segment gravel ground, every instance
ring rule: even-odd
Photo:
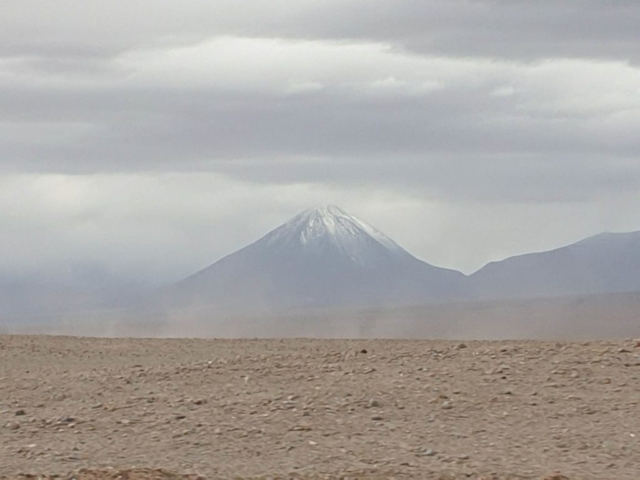
[[[122,479],[233,478],[384,478],[639,479],[640,471],[640,343],[633,341],[566,343],[532,342],[474,342],[355,340],[230,340],[102,339],[36,336],[0,336],[0,478],[30,478]]]

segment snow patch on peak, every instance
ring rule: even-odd
[[[336,216],[349,216],[346,212],[339,207],[335,205],[327,204],[329,205],[318,205],[314,207],[308,209],[299,214],[298,216],[311,216],[311,215],[327,217]]]
[[[341,225],[346,225],[350,223],[351,217],[338,207],[333,205],[320,206],[308,209],[287,223],[300,231],[300,241],[304,243],[316,236],[322,235],[326,233],[333,235],[337,233]]]
[[[394,241],[375,228],[354,216],[350,215],[340,208],[333,205],[313,207],[301,213],[285,225],[299,233],[301,243],[309,243],[315,238],[327,235],[335,238],[336,241],[348,241],[353,239],[370,237],[387,248],[394,250],[401,249]]]
[[[306,210],[275,230],[265,236],[261,241],[271,247],[282,246],[288,248],[301,248],[307,251],[325,251],[329,247],[339,252],[344,256],[361,264],[371,264],[379,255],[407,257],[411,255],[380,231],[354,216],[350,215],[340,208],[333,205],[323,205]]]

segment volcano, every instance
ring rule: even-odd
[[[165,295],[173,305],[213,307],[226,312],[282,311],[301,308],[352,307],[417,305],[460,298],[466,295],[465,276],[459,272],[430,265],[413,256],[380,231],[335,206],[321,206],[304,211],[252,244],[224,258],[167,289]]]

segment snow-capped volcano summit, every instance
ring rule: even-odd
[[[432,266],[414,257],[377,229],[335,206],[322,206],[306,210],[252,244],[228,256],[177,284],[170,290],[171,297],[183,304],[210,305],[226,311],[238,312],[259,310],[280,311],[292,308],[350,306],[369,306],[419,304],[463,296],[465,277],[461,273]]]
[[[306,210],[262,238],[257,244],[263,244],[268,247],[286,249],[290,251],[299,249],[310,255],[325,255],[331,253],[345,257],[344,261],[355,262],[363,266],[374,267],[382,258],[406,256],[409,254],[383,233],[359,219],[348,214],[337,206],[330,205],[317,207]]]
[[[298,236],[300,241],[305,244],[312,244],[315,240],[325,237],[331,238],[336,243],[351,243],[355,240],[368,236],[385,246],[392,249],[400,249],[395,242],[381,232],[357,218],[348,214],[337,206],[329,205],[308,209],[298,215],[291,220],[267,235],[268,241],[274,242],[285,240],[290,240],[292,235]]]

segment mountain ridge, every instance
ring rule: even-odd
[[[640,290],[640,231],[632,232],[606,232],[585,238],[572,244],[546,251],[513,256],[500,261],[491,262],[468,277],[475,296],[486,300],[516,298],[527,298],[584,294],[635,292]]]

